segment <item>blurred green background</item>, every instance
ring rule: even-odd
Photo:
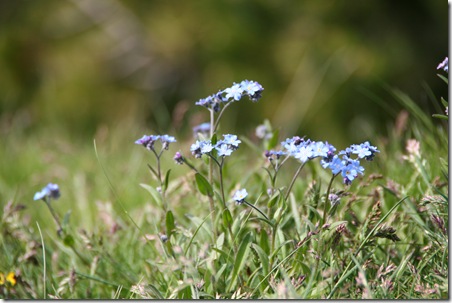
[[[400,108],[383,86],[387,85],[408,93],[426,112],[437,113],[424,88],[430,88],[437,98],[447,95],[447,87],[436,75],[436,67],[448,53],[448,5],[446,1],[405,0],[336,1],[224,0],[169,1],[139,0],[12,0],[0,2],[0,116],[1,136],[8,135],[12,129],[31,135],[38,130],[62,129],[75,139],[92,141],[93,137],[114,127],[129,128],[134,141],[144,133],[169,133],[179,139],[190,139],[192,126],[208,120],[208,111],[194,104],[197,100],[244,79],[256,80],[264,86],[263,98],[257,104],[246,101],[230,107],[223,121],[223,132],[253,135],[255,127],[268,118],[275,128],[280,128],[282,137],[305,134],[315,140],[326,140],[341,147],[385,133]],[[389,112],[371,100],[374,94],[394,111]]]

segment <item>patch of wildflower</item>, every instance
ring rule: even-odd
[[[209,140],[198,140],[193,144],[191,146],[190,150],[193,155],[197,158],[201,158],[202,154],[207,154],[211,155],[211,152],[215,149],[218,155],[223,157],[231,155],[233,151],[237,150],[241,142],[236,135],[227,134],[223,136],[223,140],[219,140],[216,144],[212,145],[212,142]]]
[[[158,141],[160,141],[162,145],[162,150],[167,150],[169,147],[170,143],[172,143],[176,142],[176,140],[173,136],[165,135],[144,135],[143,137],[135,141],[135,144],[142,145],[147,149],[151,151],[155,151],[154,147],[154,143]]]
[[[219,112],[221,108],[221,105],[230,102],[237,101],[241,100],[246,95],[251,101],[256,102],[262,97],[262,93],[264,89],[258,82],[250,80],[244,80],[239,83],[234,83],[231,87],[227,88],[205,98],[201,99],[194,104],[198,105],[203,106],[214,111],[215,112]]]
[[[285,153],[303,163],[318,157],[322,158],[320,162],[323,168],[332,170],[333,175],[341,173],[344,183],[348,185],[360,174],[363,174],[364,169],[360,164],[359,159],[364,159],[371,162],[378,151],[377,147],[371,146],[368,141],[360,144],[353,144],[345,149],[336,154],[336,148],[327,142],[317,141],[312,141],[309,139],[300,138],[298,135],[283,141],[281,145],[285,151]],[[270,151],[266,154],[266,158],[273,159],[272,154],[282,155],[282,152]]]

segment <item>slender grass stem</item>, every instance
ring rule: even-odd
[[[47,295],[46,292],[46,261],[45,250],[45,246],[41,230],[38,222],[36,222],[39,232],[41,240],[42,245],[43,259],[43,285],[44,283],[43,292],[43,297],[45,300]]]

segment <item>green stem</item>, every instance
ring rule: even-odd
[[[223,178],[223,169],[224,157],[223,157],[220,164],[219,165],[220,186],[220,189],[222,197],[223,202],[223,206],[226,208],[227,208],[226,203],[224,191]]]
[[[209,195],[208,197],[209,201],[209,205],[212,218],[212,226],[214,237],[214,244],[216,243],[217,235],[217,231],[214,225],[216,216],[215,207],[213,197]],[[215,118],[213,109],[209,109],[210,115],[210,139],[212,139],[214,132],[214,128]],[[210,184],[213,184],[213,166],[212,157],[210,157],[209,160],[209,164],[208,179]]]
[[[219,122],[223,113],[228,106],[235,101],[231,101],[227,103],[221,110],[218,116],[217,120],[215,124],[211,124],[214,125],[213,128],[211,126],[211,131],[215,132],[219,124]],[[214,133],[211,133],[211,137],[212,135]],[[211,112],[213,112],[212,110]]]
[[[247,205],[251,207],[260,213],[265,219],[269,220],[267,216],[258,208],[244,200],[243,202]]]
[[[287,200],[290,194],[292,188],[299,174],[304,166],[307,162],[307,161],[303,163],[302,163],[297,170],[292,179],[285,196],[285,200]]]
[[[327,213],[329,209],[330,202],[329,201],[329,195],[333,181],[335,178],[339,173],[335,174],[334,174],[331,179],[328,186],[325,199],[324,210],[322,221],[320,225],[321,226],[322,226],[326,223],[327,217]]]
[[[53,208],[50,203],[50,199],[49,201],[47,201],[47,197],[44,201],[48,207],[55,221],[59,228],[57,232],[58,236],[62,237],[61,236],[61,232],[63,231],[62,225],[61,225],[57,215],[56,214]]]

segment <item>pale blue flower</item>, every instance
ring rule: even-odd
[[[237,101],[238,101],[241,99],[243,91],[243,89],[240,84],[233,83],[235,84],[231,87],[224,90],[224,93],[226,93],[225,98],[230,99],[228,98],[232,98]]]
[[[217,153],[218,151],[218,156],[229,156],[231,155],[233,151],[229,146],[229,145],[224,143],[219,145],[216,146]]]
[[[239,138],[235,135],[228,134],[224,135],[223,134],[223,138],[222,142],[226,144],[228,144],[236,148],[238,148],[238,147],[241,142],[242,141],[237,139]]]
[[[246,189],[241,189],[236,191],[233,197],[233,200],[235,200],[237,204],[242,204],[245,199],[246,198],[248,194]]]
[[[61,194],[60,193],[59,186],[56,184],[50,183],[40,191],[35,193],[34,198],[32,198],[36,201],[37,200],[46,200],[49,198],[53,199],[57,199],[59,198]]]
[[[303,146],[298,149],[299,150],[294,153],[294,157],[304,163],[305,162],[310,159],[313,155],[313,151],[310,145],[307,146]]]

